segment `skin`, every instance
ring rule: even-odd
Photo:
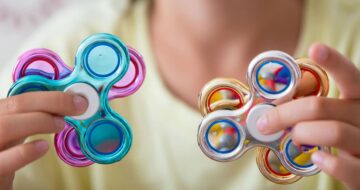
[[[270,134],[287,128],[293,125],[292,138],[296,144],[325,145],[338,148],[340,151],[338,155],[333,155],[322,152],[317,152],[312,155],[312,161],[322,169],[326,173],[343,182],[350,189],[360,189],[360,182],[357,177],[360,176],[360,146],[360,117],[360,90],[359,86],[360,78],[360,71],[345,57],[333,49],[322,44],[316,43],[309,50],[310,58],[316,62],[326,70],[334,79],[342,97],[338,99],[330,98],[310,97],[298,99],[281,105],[265,114],[258,120],[257,125],[258,129],[264,134]]]
[[[213,78],[221,76],[233,77],[245,82],[245,74],[249,62],[255,55],[266,50],[275,49],[294,54],[299,38],[302,21],[303,2],[282,0],[267,1],[263,0],[245,1],[232,0],[222,1],[211,1],[201,0],[197,1],[185,0],[174,1],[158,0],[154,2],[151,18],[151,33],[153,48],[161,75],[169,90],[176,96],[191,106],[196,108],[197,94],[205,83]],[[341,99],[335,99],[315,97],[302,98],[279,106],[263,117],[259,122],[258,126],[266,135],[294,126],[293,133],[294,142],[299,144],[326,145],[338,148],[341,153],[337,156],[319,152],[312,155],[312,161],[326,173],[343,182],[350,189],[360,189],[360,183],[357,176],[360,176],[360,158],[355,155],[360,155],[360,146],[353,146],[360,144],[360,118],[355,116],[360,115],[360,91],[358,85],[360,81],[360,72],[349,60],[335,50],[322,44],[314,43],[309,49],[309,58],[316,62],[321,66],[334,78],[341,93]],[[312,88],[314,80],[309,80],[301,85],[299,92],[307,94]],[[324,131],[333,131],[330,133],[324,133]],[[280,13],[286,11],[285,15]]]
[[[275,49],[294,54],[300,35],[303,5],[302,1],[294,0],[290,1],[286,0],[254,0],[250,1],[238,0],[215,1],[203,0],[177,0],[173,1],[163,0],[156,0],[153,5],[150,23],[151,37],[153,49],[157,62],[158,69],[164,82],[172,93],[189,105],[195,108],[197,104],[197,95],[206,82],[216,77],[233,77],[245,82],[245,78],[248,64],[258,53],[268,50]]]
[[[59,92],[32,92],[0,100],[0,185],[0,189],[12,189],[12,183],[17,170],[43,156],[48,150],[48,142],[44,140],[36,140],[31,142],[23,143],[25,138],[37,134],[47,134],[59,132],[64,128],[65,122],[63,118],[66,115],[79,115],[85,111],[87,107],[87,101],[82,96]],[[42,102],[48,102],[45,104]]]
[[[158,69],[165,84],[174,95],[192,107],[196,107],[197,94],[205,83],[215,77],[224,76],[238,78],[244,82],[246,70],[249,62],[254,56],[263,51],[273,49],[277,49],[293,54],[296,49],[300,34],[302,23],[303,2],[299,0],[274,0],[270,1],[264,0],[242,1],[237,0],[217,1],[200,0],[196,1],[190,0],[155,0],[153,4],[150,17],[150,35]],[[335,146],[348,152],[340,156],[348,161],[341,164],[333,160],[341,159],[330,155],[317,154],[320,161],[314,160],[325,172],[342,181],[352,188],[359,188],[355,176],[359,176],[359,158],[355,157],[351,151],[346,151],[350,144],[359,143],[360,136],[353,131],[359,131],[359,121],[353,116],[360,112],[358,100],[360,92],[354,95],[354,90],[360,79],[360,74],[349,61],[334,50],[319,44],[312,46],[309,57],[318,62],[335,78],[343,95],[343,99],[305,98],[282,105],[274,109],[274,113],[278,116],[279,120],[273,120],[267,115],[263,127],[265,133],[271,133],[296,124],[294,132],[296,142],[307,144],[317,143]],[[22,144],[24,138],[41,133],[54,133],[61,130],[63,125],[60,118],[64,115],[78,115],[85,110],[87,104],[85,99],[73,101],[75,96],[58,92],[35,92],[0,100],[0,157],[0,189],[11,189],[14,173],[20,168],[43,156],[48,149],[48,144],[43,140]],[[339,133],[331,134],[319,134],[313,139],[304,137],[300,139],[302,133],[312,134],[314,128],[321,130],[320,126],[337,128]],[[301,116],[293,104],[300,101],[307,101],[308,107],[301,106],[307,115]],[[340,132],[344,128],[351,129],[352,138],[345,138],[341,135],[348,134]],[[46,106],[36,102],[36,98],[48,100]],[[10,127],[19,129],[12,136],[8,135]],[[323,107],[337,106],[338,109],[331,109],[325,110]],[[326,56],[318,49],[328,49]],[[330,112],[339,109],[344,112],[336,114]],[[342,64],[335,71],[335,64]],[[297,115],[293,117],[286,117],[285,114]],[[335,169],[342,172],[335,173]]]

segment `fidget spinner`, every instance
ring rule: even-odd
[[[253,59],[248,67],[247,76],[247,80],[248,86],[234,79],[223,78],[215,79],[206,84],[199,95],[199,105],[201,113],[204,117],[198,129],[198,143],[202,151],[210,158],[217,161],[233,161],[239,158],[248,150],[257,146],[257,165],[262,174],[268,179],[276,183],[283,184],[292,183],[304,176],[314,175],[321,170],[311,162],[310,154],[318,150],[329,152],[330,148],[326,146],[295,145],[291,138],[291,128],[269,135],[265,135],[259,132],[255,126],[258,119],[265,112],[280,104],[295,98],[299,98],[312,95],[319,96],[326,96],[328,92],[329,86],[327,74],[318,66],[314,64],[308,59],[299,59],[295,60],[289,55],[280,51],[269,51],[260,54]]]
[[[110,164],[121,160],[128,152],[131,146],[132,140],[132,134],[130,126],[125,119],[110,108],[109,101],[116,98],[125,97],[130,95],[139,89],[144,80],[145,74],[145,66],[141,55],[131,48],[129,48],[120,40],[115,36],[110,34],[100,33],[91,36],[85,39],[78,48],[75,59],[75,65],[73,70],[69,67],[65,65],[61,58],[55,53],[47,49],[35,49],[28,51],[21,56],[13,72],[13,77],[14,83],[7,96],[12,96],[26,92],[37,91],[61,91],[79,94],[88,100],[88,108],[81,116],[65,116],[66,124],[64,130],[56,134],[54,139],[56,150],[60,158],[69,165],[80,167],[89,165],[94,162],[102,164]]]

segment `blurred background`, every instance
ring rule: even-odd
[[[75,3],[82,3],[96,0],[0,0],[0,51],[1,49],[0,58],[0,65],[5,64],[11,58],[17,55],[13,55],[22,43],[25,41],[32,35],[32,32],[51,16],[61,9],[65,8]]]

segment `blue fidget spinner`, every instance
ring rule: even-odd
[[[121,160],[128,152],[132,143],[132,134],[130,126],[125,119],[110,108],[109,104],[109,100],[115,98],[128,96],[136,91],[142,85],[145,75],[145,66],[141,56],[133,49],[128,47],[120,40],[116,36],[109,34],[102,33],[90,36],[83,41],[77,51],[75,61],[75,66],[73,70],[65,65],[61,59],[52,51],[45,49],[36,49],[28,51],[21,56],[13,74],[13,78],[15,82],[8,92],[8,96],[12,96],[33,91],[62,91],[80,94],[88,100],[88,109],[81,116],[66,116],[67,128],[55,137],[55,142],[56,149],[61,159],[67,163],[74,166],[86,166],[94,162],[104,164],[110,164]]]

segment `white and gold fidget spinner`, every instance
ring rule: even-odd
[[[204,117],[198,129],[198,143],[202,151],[210,158],[217,161],[232,161],[237,159],[243,155],[246,151],[254,147],[258,147],[257,164],[262,174],[268,179],[276,183],[285,184],[294,182],[298,180],[303,176],[314,175],[320,171],[318,167],[312,163],[310,157],[313,152],[321,150],[329,152],[331,148],[324,146],[312,146],[308,145],[296,146],[292,141],[290,132],[291,128],[269,135],[265,135],[259,132],[255,125],[259,117],[265,112],[284,102],[304,96],[316,95],[317,96],[326,96],[328,92],[329,86],[328,78],[326,72],[318,66],[314,64],[308,59],[301,59],[295,60],[289,55],[280,51],[267,51],[256,56],[251,62],[248,68],[247,75],[248,87],[235,79],[221,78],[212,80],[204,86],[199,96],[199,105],[201,113]],[[302,81],[300,90],[300,81]]]

